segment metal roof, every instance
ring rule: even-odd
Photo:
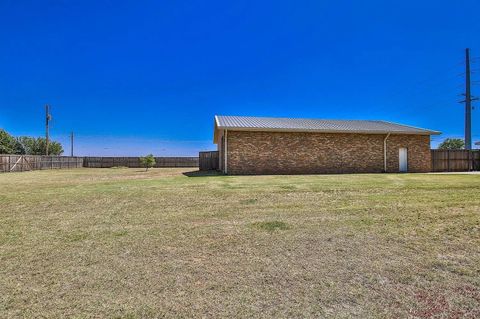
[[[335,120],[313,119],[287,118],[261,117],[239,116],[217,116],[215,118],[215,136],[218,129],[253,131],[308,132],[343,133],[385,134],[391,133],[394,134],[403,134],[434,135],[441,133],[436,131],[379,120]]]

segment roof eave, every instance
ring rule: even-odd
[[[309,133],[307,132],[318,133],[335,133],[358,134],[389,134],[416,135],[438,135],[442,133],[438,131],[434,131],[426,130],[417,132],[407,131],[386,131],[358,130],[326,130],[304,129],[297,129],[293,128],[289,129],[281,128],[258,128],[238,127],[234,127],[218,126],[218,122],[216,122],[215,137],[218,130],[248,131],[265,132],[302,132]]]
[[[406,125],[394,122],[388,121],[383,121],[383,122],[392,124],[405,127],[411,128],[423,131],[429,133],[429,135],[439,135],[442,133],[439,131],[431,130],[416,126]]]
[[[216,114],[214,117],[214,131],[213,140],[213,144],[217,144],[219,124],[218,116]]]

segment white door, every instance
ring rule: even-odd
[[[407,148],[400,148],[399,151],[399,171],[402,172],[407,172],[408,170],[408,153]]]

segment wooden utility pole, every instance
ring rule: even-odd
[[[71,157],[75,156],[74,155],[74,134],[72,130],[71,135]]]
[[[49,110],[49,105],[47,104],[45,105],[46,117],[46,155],[50,154],[49,153],[49,123],[51,119],[51,116]]]

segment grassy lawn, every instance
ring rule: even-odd
[[[288,318],[296,317],[369,318],[471,318],[480,317],[480,175],[379,174],[374,175],[262,176],[185,176],[185,169],[156,169],[146,172],[135,169],[79,169],[0,174],[0,317],[149,318],[205,317]]]

